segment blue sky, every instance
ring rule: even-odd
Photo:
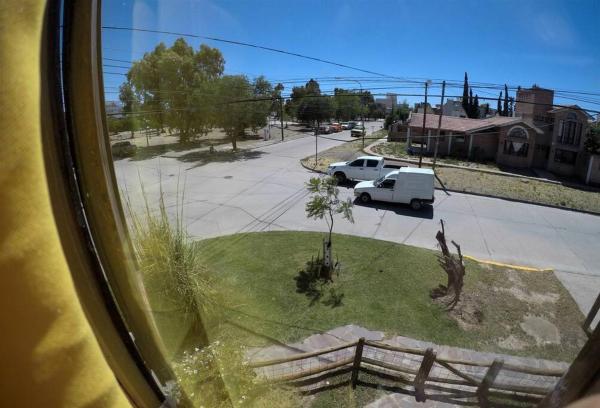
[[[534,83],[556,89],[581,90],[600,93],[600,0],[542,1],[456,0],[342,1],[333,0],[311,1],[240,0],[224,1],[184,0],[104,0],[103,5],[103,25],[133,27],[204,35],[258,44],[326,59],[397,77],[461,79],[467,70],[472,81],[529,86]],[[221,50],[226,60],[226,73],[244,73],[251,78],[261,74],[274,81],[294,78],[368,76],[362,73],[321,63],[234,45],[202,41]],[[161,41],[169,45],[175,40],[174,36],[135,32],[103,30],[103,57],[127,60],[136,60]],[[105,75],[106,91],[114,91],[125,77],[118,75]],[[576,103],[587,108],[600,110],[600,105],[555,98],[555,103]],[[403,84],[378,84],[362,80],[362,87],[386,87]],[[480,90],[478,95],[488,97],[497,96],[497,90]],[[337,85],[348,88],[359,88],[354,81]],[[106,72],[127,72],[122,68],[105,67]],[[416,89],[398,88],[395,92],[418,93]],[[202,40],[186,38],[196,48]],[[107,100],[118,99],[116,94],[107,92]],[[447,93],[457,95],[463,92],[458,89],[450,89]],[[600,96],[586,96],[596,101],[600,104]],[[335,86],[332,82],[323,86],[326,90]],[[372,90],[378,94],[395,90]],[[421,98],[407,97],[410,103]],[[286,92],[291,90],[291,84],[286,84]]]

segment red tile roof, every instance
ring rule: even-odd
[[[473,119],[449,116],[442,116],[441,130],[464,133],[470,133],[492,127],[500,126],[504,126],[509,124],[523,122],[523,119],[519,117],[510,117],[496,116],[491,118],[481,119]],[[419,113],[411,113],[409,120],[409,126],[413,128],[422,128],[423,120],[423,114]],[[433,114],[426,114],[426,129],[437,129],[439,119],[439,115]],[[539,130],[532,125],[526,124],[530,127],[537,131]]]

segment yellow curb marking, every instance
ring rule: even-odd
[[[463,257],[474,261],[480,263],[492,265],[501,267],[505,267],[518,270],[530,272],[551,272],[554,270],[551,268],[537,268],[522,266],[507,264],[498,262],[483,260],[467,255],[464,255]]]

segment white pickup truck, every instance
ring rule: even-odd
[[[339,162],[330,164],[327,170],[328,175],[336,177],[338,183],[342,183],[348,180],[374,180],[402,167],[398,165],[385,164],[383,157],[373,156],[363,156],[349,162]]]
[[[434,172],[430,169],[404,167],[399,170],[390,173],[374,181],[364,181],[357,184],[354,189],[354,194],[362,202],[367,204],[370,200],[409,204],[413,210],[420,210],[424,203],[434,203]]]

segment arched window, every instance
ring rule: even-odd
[[[506,135],[510,138],[517,138],[528,139],[528,133],[526,129],[520,126],[514,126],[508,131],[508,135]]]

